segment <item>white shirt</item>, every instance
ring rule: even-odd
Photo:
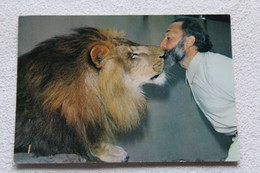
[[[186,72],[186,77],[188,81],[195,100],[197,104],[201,110],[213,126],[216,131],[222,133],[229,134],[233,134],[237,131],[236,111],[235,107],[234,86],[234,81],[232,63],[232,59],[219,54],[210,52],[202,53],[198,52],[194,57],[191,62]]]

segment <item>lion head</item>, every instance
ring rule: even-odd
[[[126,130],[139,123],[140,117],[144,112],[146,107],[145,101],[140,86],[146,83],[163,83],[164,79],[163,66],[163,59],[159,57],[163,54],[161,48],[150,46],[135,46],[126,44],[124,45],[99,44],[91,48],[90,55],[91,59],[99,70],[99,83],[102,96],[104,99],[107,110],[118,128]]]

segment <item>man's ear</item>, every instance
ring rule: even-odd
[[[109,52],[109,48],[107,46],[103,45],[96,45],[91,49],[90,54],[90,55],[92,62],[97,66],[95,67],[100,68],[102,67],[101,63],[106,57]]]
[[[196,40],[195,36],[191,36],[193,35],[189,36],[186,38],[186,43],[188,47],[189,47],[193,46]]]

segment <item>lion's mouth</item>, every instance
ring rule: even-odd
[[[166,79],[165,72],[162,72],[162,73],[155,75],[154,76],[150,78],[150,82],[147,83],[151,83],[159,85],[163,85],[166,81]]]
[[[153,80],[157,78],[157,76],[158,78],[160,74],[158,74],[150,78],[150,80]]]

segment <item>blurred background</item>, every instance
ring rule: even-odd
[[[134,162],[147,161],[151,162],[170,161],[219,161],[225,159],[231,140],[229,137],[215,132],[194,101],[189,87],[185,82],[185,71],[176,63],[169,71],[168,82],[163,86],[147,85],[143,86],[148,102],[148,111],[138,128],[126,134],[121,134],[117,136],[116,144],[121,146],[129,153],[130,157],[129,162]],[[159,45],[164,36],[165,31],[168,25],[177,18],[185,16],[167,15],[144,15],[134,16],[129,16],[20,16],[19,21],[18,46],[18,56],[19,56],[33,49],[39,43],[54,36],[71,34],[74,28],[90,26],[100,28],[110,28],[125,32],[124,37],[135,42],[147,45]],[[231,43],[230,15],[186,15],[186,17],[191,17],[197,19],[209,35],[213,44],[213,51],[227,56],[232,58]]]

